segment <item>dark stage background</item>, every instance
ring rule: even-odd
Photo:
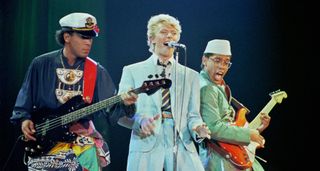
[[[182,33],[180,42],[187,45],[188,61],[187,66],[199,71],[202,53],[208,41],[215,38],[222,38],[231,40],[233,59],[233,64],[226,78],[233,91],[233,95],[251,110],[248,120],[252,119],[266,104],[270,99],[268,93],[280,89],[287,92],[288,98],[274,108],[270,113],[272,120],[270,127],[263,134],[266,139],[266,148],[257,151],[259,156],[269,161],[267,164],[262,163],[266,170],[295,170],[302,166],[297,164],[296,154],[303,152],[303,146],[308,143],[302,140],[306,137],[301,128],[305,126],[300,116],[308,113],[299,106],[297,99],[301,97],[303,92],[294,91],[293,86],[298,83],[289,77],[301,77],[304,71],[297,71],[296,65],[304,47],[303,16],[305,9],[303,4],[293,2],[287,3],[277,0],[265,1],[235,0],[231,1],[205,0],[135,0],[131,1],[119,0],[100,1],[96,0],[63,0],[47,1],[25,0],[12,0],[8,1],[1,1],[0,8],[0,45],[1,49],[0,80],[0,122],[1,130],[0,163],[1,169],[7,160],[17,138],[20,134],[20,130],[8,122],[15,100],[28,66],[34,57],[43,53],[59,48],[54,39],[55,30],[59,29],[58,20],[67,13],[80,11],[90,13],[96,17],[101,31],[99,37],[95,39],[92,51],[90,56],[101,63],[110,73],[118,86],[123,66],[143,60],[150,56],[146,41],[147,21],[153,14],[166,13],[176,17],[180,20],[182,27]],[[125,170],[130,133],[128,129],[118,126],[110,126],[101,118],[97,126],[102,132],[110,146],[112,163],[105,170],[120,171]],[[8,162],[5,170],[26,170],[22,162],[23,150],[19,140],[12,156]],[[183,61],[182,55],[179,61]]]

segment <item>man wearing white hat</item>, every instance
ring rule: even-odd
[[[200,83],[201,89],[200,100],[201,98],[200,112],[204,121],[211,132],[211,139],[202,143],[199,149],[200,156],[206,171],[219,171],[226,170],[230,171],[241,170],[250,170],[251,166],[256,170],[263,170],[262,166],[257,162],[244,166],[235,165],[230,159],[226,158],[227,154],[217,143],[217,141],[240,145],[240,146],[247,145],[252,141],[257,143],[263,147],[264,143],[264,139],[259,133],[268,126],[270,121],[270,117],[264,115],[262,118],[262,124],[259,130],[257,130],[241,127],[233,126],[229,124],[235,121],[235,111],[231,105],[231,102],[235,102],[232,97],[230,87],[224,82],[224,77],[231,66],[231,49],[229,40],[215,39],[208,42],[202,58],[202,70],[200,73]]]
[[[86,110],[82,110],[84,106],[103,100],[115,95],[116,90],[112,80],[106,69],[88,57],[93,41],[93,37],[97,37],[99,31],[95,17],[86,13],[71,13],[61,18],[59,22],[61,27],[56,33],[56,40],[63,48],[39,56],[33,59],[19,93],[13,110],[13,114],[10,120],[15,123],[20,124],[24,139],[26,141],[25,152],[28,157],[27,165],[29,170],[39,170],[80,171],[84,170],[97,171],[111,162],[108,147],[100,134],[96,131],[92,120],[98,117],[108,116],[107,110],[103,108],[94,115],[90,115],[98,108],[86,108]],[[135,97],[127,95],[121,104],[115,106],[114,118],[119,117],[127,114],[134,113],[134,107]],[[50,113],[51,118],[47,118]],[[55,109],[53,110],[44,110],[45,109]]]

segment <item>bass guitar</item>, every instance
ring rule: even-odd
[[[259,144],[255,142],[250,142],[249,146],[244,146],[223,142],[217,141],[217,147],[220,148],[218,151],[223,153],[224,157],[232,163],[238,168],[243,169],[251,168],[254,160],[255,158],[255,153],[256,149],[259,145]],[[253,129],[257,129],[261,124],[261,120],[260,118],[263,112],[267,116],[274,106],[278,103],[280,104],[282,102],[283,98],[287,98],[287,95],[285,91],[281,91],[279,90],[269,94],[271,97],[270,101],[267,104],[257,116],[249,123],[247,121],[245,116],[248,112],[246,108],[242,108],[237,111],[237,116],[235,121],[232,125],[240,127],[247,127]]]
[[[83,99],[81,95],[76,96],[72,98],[58,108],[56,109],[40,109],[35,112],[32,119],[35,125],[35,129],[36,131],[34,135],[36,137],[36,141],[30,140],[26,142],[24,137],[24,144],[24,148],[27,156],[33,157],[48,153],[50,149],[56,145],[58,141],[65,142],[72,142],[76,139],[77,135],[69,130],[71,123],[85,117],[90,115],[100,110],[110,107],[115,104],[121,101],[124,94],[120,94],[90,105],[86,104]],[[169,88],[171,85],[171,80],[163,78],[165,79],[161,79],[144,81],[141,87],[131,90],[126,93],[136,93],[134,94],[146,93],[147,95],[151,95],[161,88]]]

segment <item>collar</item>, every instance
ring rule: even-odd
[[[153,64],[156,65],[157,65],[159,59],[160,63],[165,63],[161,61],[159,57],[159,56],[154,53],[153,53],[151,57],[152,59]],[[168,61],[165,62],[169,63],[168,62],[172,63],[170,64],[173,65],[175,61],[173,57],[173,55]]]
[[[79,57],[76,58],[74,63],[71,67],[71,65],[69,65],[67,57],[63,54],[63,47],[60,52],[61,56],[59,57],[63,60],[60,62],[63,62],[63,65],[67,68],[73,68],[77,66],[79,66],[83,63],[84,63],[87,57],[83,58]]]

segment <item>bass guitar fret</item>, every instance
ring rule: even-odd
[[[76,111],[70,113],[64,116],[62,116],[62,125],[64,125],[74,121],[82,118],[93,113],[108,107],[121,101],[121,96],[119,95],[112,98],[104,100],[100,102],[94,104],[90,106],[85,107]]]

